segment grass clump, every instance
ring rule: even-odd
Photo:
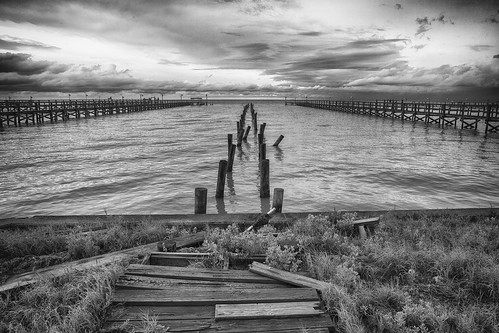
[[[336,325],[337,332],[412,332],[499,332],[499,255],[496,236],[499,224],[494,217],[473,218],[445,215],[439,216],[413,216],[402,219],[389,216],[384,217],[376,230],[376,234],[362,243],[355,237],[346,236],[344,230],[338,228],[338,223],[324,217],[310,217],[297,228],[309,249],[313,252],[312,261],[318,278],[331,283],[331,287],[322,291],[322,296]],[[318,226],[308,228],[316,222]]]
[[[120,265],[107,266],[83,271],[74,271],[57,278],[41,280],[34,285],[21,291],[12,291],[2,295],[0,303],[0,332],[11,333],[38,332],[95,332],[99,330],[104,319],[106,309],[110,303],[114,283],[124,268]]]

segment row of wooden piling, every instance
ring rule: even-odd
[[[215,198],[219,199],[223,199],[224,195],[224,191],[227,173],[233,172],[233,167],[236,147],[242,147],[242,142],[246,141],[251,128],[253,126],[255,134],[258,138],[258,154],[260,189],[260,198],[270,198],[270,163],[266,156],[265,131],[266,123],[262,123],[258,128],[258,115],[254,108],[253,102],[244,106],[240,119],[236,123],[236,144],[233,143],[233,134],[229,133],[227,136],[228,156],[227,160],[223,159],[219,161]],[[207,202],[207,188],[195,188],[195,214],[205,214]],[[282,188],[274,188],[273,205],[277,212],[282,212],[282,208],[284,191]],[[246,126],[246,118],[248,109],[251,114],[252,125]],[[273,145],[277,147],[284,137],[282,134]]]
[[[453,102],[440,103],[434,102],[410,102],[402,100],[364,101],[351,101],[316,100],[304,99],[306,100],[285,101],[286,104],[294,104],[300,106],[324,109],[358,114],[398,119],[404,121],[423,122],[426,124],[433,124],[443,128],[448,127],[477,130],[480,121],[484,121],[485,125],[485,134],[495,132],[499,132],[499,103],[475,103]]]
[[[93,118],[101,116],[161,109],[192,105],[194,102],[177,100],[163,100],[152,98],[154,99],[121,99],[115,100],[111,99],[99,100],[8,100],[0,101],[0,128],[13,126],[17,127],[33,125],[41,125],[49,122],[54,123],[61,121],[65,122],[72,119],[89,118]]]

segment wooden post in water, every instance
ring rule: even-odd
[[[269,181],[270,175],[269,161],[268,159],[264,159],[260,161],[260,198],[269,198],[270,196],[270,179]]]
[[[251,126],[247,126],[246,130],[243,137],[243,140],[246,141],[251,128]]]
[[[230,151],[232,146],[233,138],[233,134],[229,134],[227,135],[228,143],[228,155],[230,155]]]
[[[198,187],[200,188],[195,188],[195,207],[194,214],[206,214],[207,202],[207,190],[206,188],[202,188]]]
[[[227,166],[227,172],[232,172],[233,170],[233,164],[235,155],[236,145],[232,144],[230,150],[229,154],[229,158]]]
[[[265,126],[266,128],[266,123],[262,123],[260,126],[260,133],[262,134],[262,138],[264,136]]]
[[[277,147],[284,138],[283,134],[282,136],[281,134],[278,139],[277,139],[273,145],[274,146],[276,146]]]
[[[227,168],[227,161],[225,160],[220,160],[219,165],[216,192],[215,198],[223,198],[224,196],[224,189],[226,176]]]
[[[276,188],[274,189],[273,202],[273,208],[277,209],[276,210],[276,212],[281,213],[282,211],[283,199],[284,189],[280,188]]]
[[[266,144],[263,143],[259,145],[259,160],[265,160],[266,158]]]

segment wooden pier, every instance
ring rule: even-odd
[[[314,100],[306,99],[292,101],[286,100],[285,104],[294,104],[300,106],[316,108],[357,114],[397,119],[404,121],[423,122],[426,124],[433,124],[443,128],[448,127],[477,130],[479,122],[484,122],[485,126],[485,134],[495,132],[499,132],[499,103],[473,103],[455,102],[441,103],[419,102],[412,102],[391,100],[375,101],[348,101]]]
[[[88,100],[8,100],[0,101],[0,128],[13,126],[17,127],[33,125],[39,125],[47,123],[56,123],[62,121],[67,121],[72,119],[89,118],[93,118],[101,116],[170,108],[193,105],[196,101],[169,100],[151,99],[124,99]]]

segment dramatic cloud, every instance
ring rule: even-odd
[[[0,15],[0,86],[2,91],[84,92],[91,91],[115,93],[127,91],[157,93],[176,92],[245,94],[250,93],[311,95],[346,94],[361,92],[368,96],[386,93],[395,94],[398,88],[406,92],[425,93],[430,89],[462,92],[467,87],[475,93],[482,85],[488,94],[498,82],[493,77],[497,63],[497,3],[492,0],[420,0],[413,2],[388,2],[380,0],[361,0],[350,2],[338,0],[249,0],[167,1],[103,0],[95,1],[73,0],[3,0]]]
[[[57,47],[49,45],[43,43],[28,39],[18,38],[12,36],[6,35],[0,35],[0,49],[9,50],[18,50],[25,47],[30,48],[53,49],[58,49]]]

